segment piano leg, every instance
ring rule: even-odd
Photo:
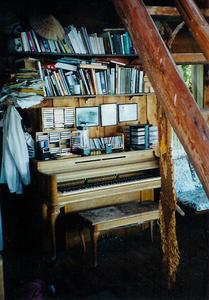
[[[54,260],[56,259],[56,222],[57,218],[60,213],[60,207],[48,207],[48,213],[47,211],[48,216],[49,226],[49,234],[51,250],[51,259]]]

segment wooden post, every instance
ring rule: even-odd
[[[172,126],[177,134],[189,157],[192,162],[209,198],[209,128],[204,120],[196,103],[192,95],[179,74],[177,67],[173,61],[172,57],[159,34],[155,25],[148,13],[144,5],[142,0],[113,0],[116,9],[128,31],[133,41],[135,47],[142,60],[144,68],[147,73],[158,98],[161,103]]]
[[[203,52],[208,61],[209,61],[209,26],[206,20],[193,0],[175,0],[176,5],[178,9],[189,29],[200,48]]]

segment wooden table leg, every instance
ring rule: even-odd
[[[93,265],[95,268],[98,264],[97,255],[97,243],[99,236],[100,232],[99,231],[95,231],[94,229],[91,230],[91,234],[93,249]]]
[[[49,234],[51,245],[51,259],[54,260],[56,259],[56,232],[55,230],[56,226],[56,222],[57,218],[60,213],[60,208],[58,207],[50,207],[49,209],[48,207],[48,211],[49,229]]]

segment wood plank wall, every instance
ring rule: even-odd
[[[115,135],[123,130],[124,125],[142,123],[149,123],[155,125],[157,124],[156,111],[156,96],[152,93],[140,96],[102,96],[85,98],[83,97],[63,97],[65,98],[58,97],[50,99],[44,100],[41,105],[38,105],[28,110],[30,117],[32,122],[33,132],[40,131],[40,107],[77,107],[100,106],[101,104],[116,103],[120,104],[129,103],[138,103],[138,121],[128,122],[129,123],[124,122],[120,123],[116,126],[110,126],[104,127],[98,126],[89,128],[89,133],[90,137],[108,136]]]

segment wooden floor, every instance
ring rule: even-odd
[[[82,258],[82,247],[73,249],[67,253],[63,251],[58,253],[58,260],[55,264],[48,263],[35,254],[35,249],[29,249],[28,245],[26,232],[19,230],[19,234],[14,245],[15,238],[7,241],[7,250],[4,256],[5,278],[5,287],[6,299],[19,299],[27,283],[39,279],[43,280],[47,287],[50,285],[55,285],[56,293],[53,299],[61,300],[67,299],[108,300],[131,299],[203,299],[204,274],[206,270],[207,262],[207,251],[206,222],[205,216],[187,216],[184,218],[177,217],[177,231],[181,256],[181,261],[176,283],[172,289],[168,290],[162,263],[162,255],[160,243],[159,229],[156,226],[154,230],[155,235],[154,244],[150,240],[149,230],[139,233],[131,233],[127,232],[126,236],[118,237],[114,234],[100,239],[98,243],[99,259],[99,266],[95,269],[92,268],[92,264],[91,245],[88,245],[86,258]],[[47,293],[45,299],[53,298]],[[16,224],[16,231],[20,224]],[[23,234],[21,238],[20,232]]]

